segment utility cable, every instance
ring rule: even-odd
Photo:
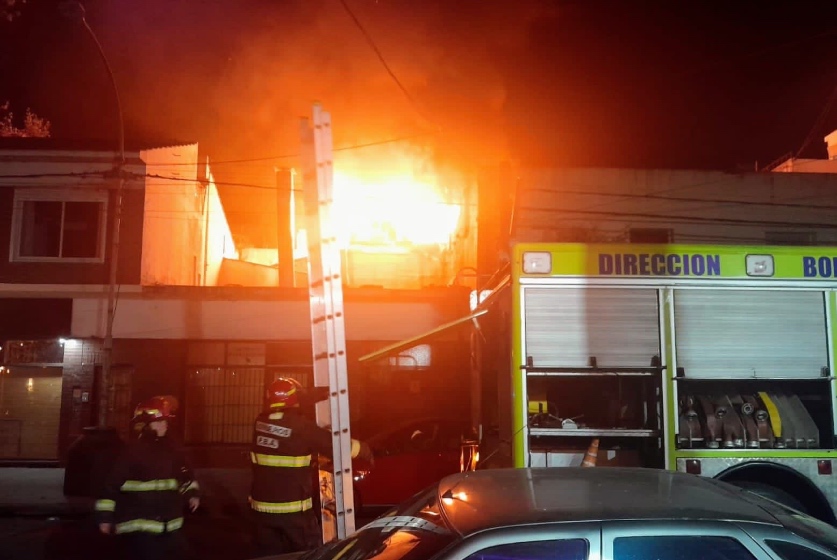
[[[0,175],[0,179],[27,179],[50,178],[79,178],[102,177],[108,176],[112,174],[112,170],[108,170],[99,172],[75,172],[53,173],[22,174],[4,175]]]
[[[767,225],[781,227],[801,227],[821,229],[837,229],[837,222],[831,223],[793,222],[764,220],[751,220],[735,218],[713,218],[697,216],[692,216],[657,214],[634,212],[619,212],[578,210],[543,207],[525,207],[520,209],[529,212],[551,212],[557,217],[565,214],[574,215],[584,215],[627,218],[631,217],[649,219],[664,220],[673,222],[723,224],[738,226]]]
[[[837,210],[837,206],[827,206],[812,204],[791,203],[777,202],[761,202],[741,200],[686,197],[667,197],[654,194],[641,194],[597,192],[589,191],[555,190],[544,188],[534,188],[527,191],[535,191],[560,195],[595,196],[616,197],[628,199],[658,200],[676,202],[710,203],[719,204],[735,204],[751,206],[759,206],[823,210]]]
[[[818,116],[812,128],[800,147],[795,154],[795,158],[799,158],[801,153],[809,146],[817,132],[821,127],[830,113],[835,100],[837,100],[837,85],[835,85],[825,105]]]
[[[339,152],[356,150],[405,141],[434,134],[434,132],[428,131],[408,135],[400,136],[382,140],[350,145],[334,148],[332,152]],[[266,156],[254,158],[246,158],[214,161],[210,159],[209,164],[210,168],[218,165],[248,163],[254,163],[296,158],[300,157],[300,153],[289,153],[272,156]],[[173,162],[169,163],[155,163],[154,166],[158,167],[203,165],[203,162]]]
[[[349,6],[346,0],[340,0],[341,5],[364,37],[371,48],[389,75],[404,95],[418,115],[428,123],[432,123],[432,120],[425,115],[416,101],[396,75],[387,62],[382,53],[369,33]],[[438,129],[438,125],[434,127]]]

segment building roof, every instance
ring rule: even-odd
[[[656,469],[628,469],[611,467],[585,468],[564,468],[492,469],[451,475],[439,482],[440,498],[452,495],[454,499],[442,500],[446,517],[457,531],[464,535],[495,527],[559,521],[648,520],[655,519],[708,520],[727,520],[779,524],[777,520],[754,499],[741,499],[744,491],[699,476]]]
[[[103,152],[114,152],[118,150],[118,145],[116,139],[82,139],[60,138],[34,138],[0,137],[0,151],[80,151]],[[125,149],[131,152],[137,152],[143,150],[195,144],[197,142],[189,142],[171,139],[146,139],[126,138]]]

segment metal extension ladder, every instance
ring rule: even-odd
[[[321,504],[334,501],[334,517],[326,506],[322,508],[323,540],[327,542],[336,536],[341,539],[354,532],[355,528],[347,365],[340,249],[331,216],[333,195],[332,188],[333,173],[331,115],[315,103],[313,110],[313,128],[307,118],[302,119],[301,128],[303,184],[308,252],[308,278],[315,387],[329,387],[329,398],[317,404],[317,423],[321,426],[329,426],[333,437],[333,497],[326,485],[321,484]]]

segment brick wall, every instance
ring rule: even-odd
[[[95,393],[94,378],[96,363],[100,362],[101,356],[101,342],[92,340],[75,340],[71,343],[65,344],[63,381],[61,395],[61,406],[58,450],[61,458],[66,458],[67,447],[80,436],[84,427],[94,425],[96,421],[94,406]]]

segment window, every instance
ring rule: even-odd
[[[645,560],[651,558],[658,560],[756,560],[742,543],[731,537],[703,536],[656,536],[622,537],[614,539],[614,560]]]
[[[402,351],[396,356],[389,357],[389,366],[405,369],[416,369],[429,367],[431,364],[431,357],[432,351],[430,344],[421,344]]]
[[[629,233],[629,242],[639,244],[664,244],[671,243],[673,238],[673,229],[655,228],[630,228]]]
[[[832,557],[818,552],[808,547],[801,545],[785,541],[771,540],[766,540],[765,544],[774,551],[777,556],[783,560],[833,560]]]
[[[39,189],[19,189],[15,191],[10,254],[10,261],[46,261],[50,260],[100,262],[104,260],[107,191],[78,191]]]
[[[564,540],[541,541],[513,543],[491,547],[470,555],[466,560],[585,560],[588,555],[588,542],[583,539],[568,539]]]

